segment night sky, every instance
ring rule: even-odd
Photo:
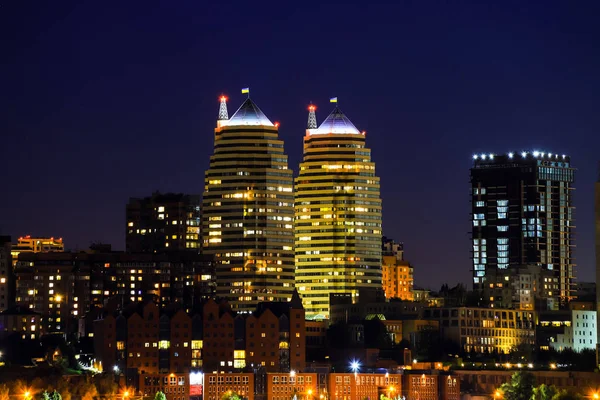
[[[531,2],[527,1],[421,1],[376,5],[371,2],[328,4],[316,2],[118,1],[20,1],[0,3],[0,140],[0,232],[16,237],[27,234],[64,237],[67,247],[85,249],[91,241],[109,242],[117,249],[124,249],[124,209],[129,196],[145,196],[156,190],[201,194],[212,147],[220,93],[230,96],[230,116],[245,99],[239,89],[250,86],[252,97],[271,120],[281,122],[280,133],[293,170],[300,163],[309,101],[316,103],[319,123],[332,110],[328,97],[338,96],[340,108],[366,135],[381,182],[384,211],[384,234],[405,243],[405,256],[414,264],[416,284],[437,289],[441,283],[470,282],[469,239],[469,169],[473,152],[499,153],[532,149],[570,155],[577,169],[577,257],[580,280],[593,280],[593,189],[600,154],[600,1]]]

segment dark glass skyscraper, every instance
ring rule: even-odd
[[[473,287],[489,296],[490,303],[508,304],[510,300],[498,296],[515,296],[515,292],[506,289],[515,286],[516,275],[521,268],[538,267],[546,277],[543,284],[549,296],[564,303],[574,295],[574,221],[572,195],[575,171],[568,156],[535,151],[499,155],[487,154],[475,155],[471,171],[472,235]]]

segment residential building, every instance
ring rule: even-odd
[[[25,340],[29,339],[34,340],[39,339],[42,330],[41,327],[41,314],[32,311],[26,307],[20,306],[13,306],[0,312],[0,339],[3,339],[11,335],[18,335],[21,339]]]
[[[535,345],[535,313],[531,311],[523,311],[508,309],[495,309],[475,307],[458,307],[456,308],[428,309],[424,310],[424,318],[438,320],[440,324],[440,332],[442,337],[457,344],[466,352],[508,354],[512,348],[522,344]]]
[[[144,375],[206,371],[238,372],[253,368],[259,368],[265,372],[277,372],[302,371],[305,367],[306,340],[305,335],[304,314],[298,294],[294,294],[291,302],[272,302],[260,303],[253,314],[235,313],[226,301],[206,300],[203,305],[188,313],[181,306],[161,309],[151,302],[134,303],[124,308],[115,310],[105,309],[94,322],[95,354],[105,370],[116,368]]]
[[[332,399],[362,400],[366,398],[373,399],[379,399],[382,394],[388,397],[393,398],[402,393],[402,376],[395,374],[340,373],[330,373],[328,377],[328,398]]]
[[[94,336],[95,356],[105,371],[124,371],[136,390],[146,394],[153,394],[161,387],[169,400],[187,400],[190,391],[189,378],[191,354],[192,320],[181,308],[174,308],[161,312],[157,305],[149,301],[144,303],[134,303],[117,313],[109,313],[94,323]]]
[[[340,322],[358,322],[363,320],[371,315],[376,316],[382,316],[386,319],[393,320],[418,319],[422,317],[424,310],[428,308],[428,304],[408,301],[386,301],[379,299],[373,299],[370,301],[361,293],[362,297],[358,303],[353,304],[349,301],[345,303],[334,301],[331,306],[331,314],[330,323],[333,324]]]
[[[22,237],[19,237],[17,243],[12,245],[12,256],[15,261],[20,253],[35,253],[58,252],[64,252],[64,243],[62,238],[46,237],[32,237],[30,234]]]
[[[214,372],[210,373],[205,373],[204,377],[203,400],[221,400],[226,393],[237,394],[242,398],[248,400],[254,400],[255,392],[255,377],[253,373],[219,373]]]
[[[126,208],[126,224],[125,231],[127,252],[138,253],[144,252],[153,253],[160,253],[168,251],[200,251],[200,196],[178,193],[169,193],[163,194],[156,192],[150,196],[143,198],[130,198]]]
[[[278,134],[278,124],[273,124],[249,97],[232,117],[228,118],[225,98],[223,97],[214,138],[214,152],[210,159],[210,167],[205,173],[205,186],[202,203],[203,253],[215,257],[217,276],[217,297],[226,299],[236,311],[251,312],[261,301],[290,301],[294,288],[294,276],[295,270],[293,246],[293,172],[289,169],[283,143]]]
[[[571,327],[572,318],[571,314],[571,310],[562,309],[557,311],[550,310],[540,311],[536,313],[537,320],[536,331],[536,344],[540,350],[549,350],[553,343],[557,342],[558,336],[564,334],[566,328]]]
[[[16,285],[16,304],[24,305],[44,316],[43,331],[48,332],[73,332],[78,330],[76,320],[95,307],[104,307],[112,298],[117,299],[118,304],[151,300],[161,307],[166,307],[174,303],[181,304],[189,311],[197,302],[214,297],[215,287],[215,278],[214,265],[209,259],[194,252],[173,252],[161,254],[144,253],[134,254],[119,252],[100,253],[92,251],[75,253],[71,252],[53,253],[21,253],[15,269]]]
[[[558,298],[554,294],[558,293],[559,287],[559,278],[553,272],[536,265],[527,265],[529,266],[512,269],[505,277],[505,282],[490,283],[490,288],[495,287],[496,298],[490,303],[495,306],[499,304],[504,308],[512,308],[524,310],[556,310],[560,304],[554,302]],[[498,293],[503,293],[499,297]]]
[[[150,374],[141,376],[139,380],[139,393],[143,394],[143,397],[151,398],[156,395],[156,393],[160,391],[164,393],[167,400],[188,400],[190,397],[190,382],[189,384],[190,374],[181,374],[171,373],[169,374]]]
[[[478,396],[484,396],[491,399],[502,384],[510,382],[512,376],[517,370],[514,365],[509,364],[509,368],[501,369],[455,370],[454,374],[460,382],[462,389],[473,396],[472,398],[481,398]],[[561,370],[554,370],[534,370],[530,371],[533,375],[535,379],[536,385],[553,385],[562,390],[568,390],[588,397],[591,388],[595,388],[600,386],[600,375],[595,372],[590,372],[574,371],[569,369]]]
[[[551,343],[551,347],[559,351],[569,348],[577,352],[588,349],[592,350],[596,349],[597,339],[597,322],[596,317],[598,313],[594,310],[571,310],[571,324],[564,327],[564,333],[557,335],[556,341]]]
[[[319,393],[317,373],[305,373],[292,371],[286,374],[280,373],[267,373],[267,378],[266,397],[270,400],[287,400],[292,399],[295,395],[298,400],[314,400],[320,398],[319,396],[324,393]]]
[[[413,286],[413,266],[407,261],[403,259],[403,246],[391,240],[384,238],[382,252],[383,250],[382,261],[382,278],[383,288],[386,298],[390,299],[394,298],[403,300],[414,301]]]
[[[0,236],[0,312],[1,312],[9,308],[12,304],[14,296],[14,277],[12,264],[11,247],[11,236]]]
[[[295,180],[295,219],[296,286],[302,298],[308,317],[316,319],[330,318],[330,295],[349,294],[353,303],[358,301],[359,290],[380,290],[382,286],[381,258],[382,222],[382,211],[379,179],[375,174],[375,164],[371,159],[371,151],[366,146],[365,132],[360,132],[337,106],[318,128],[313,105],[309,109],[309,122],[304,139],[304,155],[300,167],[299,175]]]
[[[574,188],[575,171],[568,156],[534,151],[499,155],[489,154],[475,155],[471,170],[472,242],[473,276],[474,289],[479,291],[496,307],[506,307],[508,301],[506,285],[515,269],[530,265],[540,266],[543,270],[548,271],[558,280],[558,288],[548,293],[557,300],[546,303],[548,307],[558,307],[559,302],[565,304],[574,298],[575,259],[574,254],[574,209],[572,195]]]

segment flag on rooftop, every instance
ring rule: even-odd
[[[242,88],[241,92],[243,93],[241,94],[249,94],[249,88]]]
[[[338,98],[336,97],[332,97],[334,98],[330,98],[330,103],[336,103],[338,102]]]

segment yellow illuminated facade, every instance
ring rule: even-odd
[[[400,260],[395,256],[391,255],[384,255],[382,264],[383,288],[386,298],[390,299],[394,298],[403,300],[414,301],[413,288],[413,268],[408,261]]]
[[[249,97],[230,119],[220,112],[214,140],[214,153],[211,157],[209,169],[205,172],[205,188],[202,205],[202,228],[204,253],[215,257],[217,276],[217,296],[228,300],[234,309],[250,312],[255,309],[257,303],[267,301],[290,301],[294,288],[293,218],[293,178],[284,149],[283,143],[278,136],[278,127],[267,118]],[[222,111],[226,100],[222,99]]]
[[[64,243],[62,238],[56,238],[52,237],[48,238],[40,237],[32,237],[28,235],[23,237],[19,237],[17,243],[12,246],[11,254],[13,259],[13,266],[16,265],[19,253],[61,252],[64,252]]]
[[[295,179],[295,227],[296,287],[302,298],[307,318],[329,318],[330,308],[330,294],[349,293],[355,302],[360,289],[382,289],[381,256],[381,203],[379,178],[375,176],[375,166],[371,159],[370,149],[366,148],[364,132],[360,132],[337,107],[318,128],[309,126],[304,141],[304,159],[300,166],[299,176]]]

